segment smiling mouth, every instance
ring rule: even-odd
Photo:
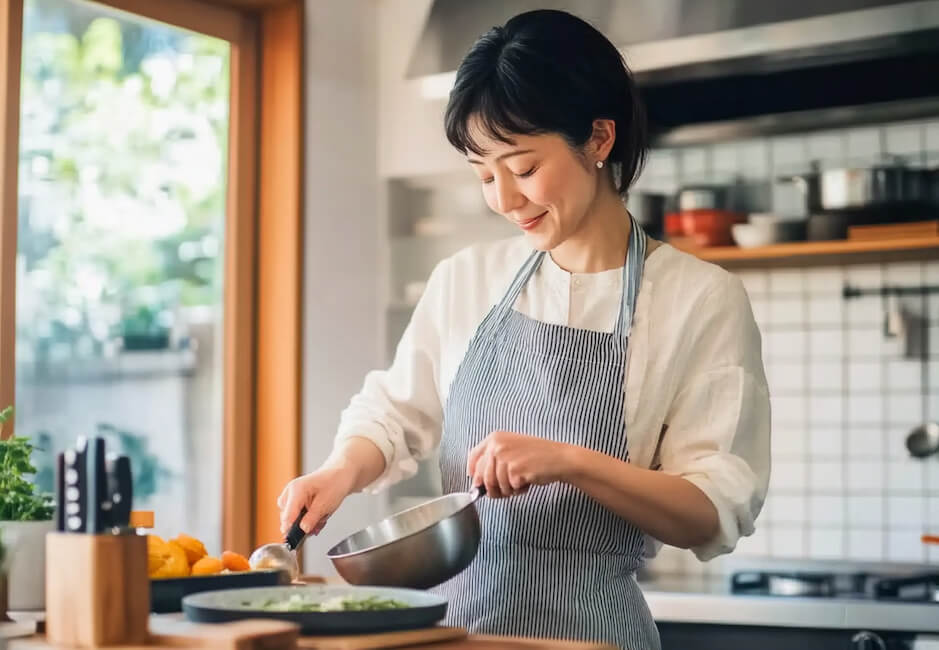
[[[525,229],[529,229],[535,226],[547,213],[547,210],[539,215],[531,219],[520,221],[515,222],[519,227]]]

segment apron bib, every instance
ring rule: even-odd
[[[483,498],[476,502],[482,525],[482,538],[477,556],[466,570],[433,590],[449,599],[446,624],[466,627],[472,633],[601,641],[629,650],[658,650],[658,631],[634,576],[643,559],[644,533],[564,482],[532,487],[526,494],[504,499]],[[512,309],[520,293],[542,262],[545,252],[534,252],[522,266],[502,300],[489,312],[474,336],[454,378],[444,412],[440,464],[444,494],[472,489],[465,471],[468,451],[495,430],[508,430],[593,449],[624,461],[628,458],[624,413],[624,390],[628,340],[644,264],[646,237],[633,218],[620,309],[613,333],[598,332],[540,322]]]

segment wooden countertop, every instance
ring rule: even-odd
[[[236,650],[290,650],[297,648],[349,649],[382,647],[419,648],[427,650],[529,650],[536,648],[547,650],[616,650],[610,644],[482,635],[472,635],[449,641],[374,645],[362,644],[357,641],[343,641],[337,637],[298,637],[296,625],[270,620],[243,621],[239,623],[212,625],[195,625],[184,620],[181,615],[153,615],[151,619],[151,631],[154,635],[155,643],[147,646],[112,646],[107,650],[155,650],[159,648],[193,648],[206,647]],[[56,650],[62,647],[48,644],[43,635],[33,634],[26,636],[33,627],[21,623],[0,625],[0,641],[6,640],[8,650]]]

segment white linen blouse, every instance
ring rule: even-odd
[[[625,390],[625,434],[628,438],[629,463],[683,477],[698,487],[715,504],[720,523],[718,536],[692,551],[703,561],[731,551],[742,536],[751,535],[766,495],[770,472],[770,402],[761,353],[761,336],[740,278],[664,243],[651,251],[646,260],[629,343]],[[387,461],[383,474],[363,491],[375,493],[415,474],[418,461],[432,454],[440,442],[443,411],[450,385],[479,324],[504,294],[520,266],[532,251],[521,236],[472,246],[440,262],[431,275],[388,368],[371,372],[342,414],[336,440],[359,436],[373,441]],[[612,333],[620,305],[623,267],[597,273],[568,273],[547,256],[520,296],[514,309],[543,322]],[[647,536],[646,556],[655,555],[662,544]]]

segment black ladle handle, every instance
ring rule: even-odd
[[[307,534],[302,529],[300,525],[301,521],[307,513],[307,508],[303,507],[293,523],[285,538],[285,542],[289,550],[296,550],[304,540]]]
[[[475,496],[473,497],[473,501],[486,495],[487,491],[485,485],[479,485],[472,488],[475,492]]]

